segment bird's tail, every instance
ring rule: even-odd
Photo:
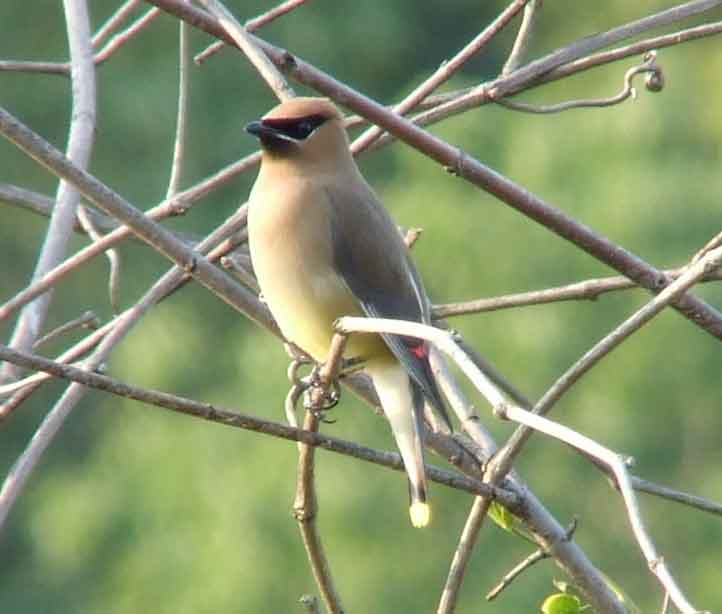
[[[373,381],[383,409],[389,421],[397,446],[402,457],[409,482],[410,502],[409,512],[413,526],[423,527],[429,524],[431,517],[430,507],[427,502],[427,485],[424,467],[420,429],[420,422],[423,410],[424,397],[422,392],[411,381],[405,370],[397,361],[376,361],[367,365],[366,369]]]

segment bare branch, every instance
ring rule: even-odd
[[[153,21],[161,13],[156,7],[148,11],[125,30],[113,36],[105,46],[92,58],[95,65],[99,65],[103,63]],[[36,73],[67,76],[71,73],[71,63],[53,62],[9,61],[0,61],[0,71],[13,72]],[[117,24],[113,23],[111,28],[115,29]]]
[[[55,203],[53,199],[43,194],[10,184],[0,183],[0,201],[45,217],[51,217]],[[95,226],[101,230],[109,231],[118,227],[117,223],[111,218],[92,209],[85,208],[86,214],[92,219]],[[73,227],[74,232],[86,233],[76,215],[76,220]]]
[[[76,185],[86,198],[108,213],[121,221],[142,239],[196,278],[204,285],[229,302],[247,303],[250,308],[249,317],[261,322],[256,309],[250,307],[256,304],[256,299],[250,292],[237,284],[230,285],[232,280],[205,259],[187,247],[169,231],[155,223],[149,218],[87,172],[75,166],[56,149],[19,122],[4,110],[0,108],[0,132],[33,157],[56,174]],[[251,315],[251,311],[256,311],[256,316]],[[232,293],[236,299],[229,298]]]
[[[247,32],[254,32],[277,18],[286,14],[304,4],[309,0],[287,0],[277,6],[262,14],[248,21],[243,25]],[[194,62],[199,65],[205,62],[219,51],[227,45],[224,41],[219,40],[214,42],[201,52],[194,57]]]
[[[441,387],[442,391],[457,415],[464,429],[484,451],[487,457],[491,458],[498,449],[490,436],[482,427],[478,414],[466,398],[442,359],[437,356],[437,352],[431,351],[431,364],[435,378]],[[676,490],[633,475],[631,477],[633,489],[683,504],[716,515],[722,515],[722,505],[705,498]],[[507,381],[501,374],[462,339],[457,339],[458,344],[480,370],[498,387],[524,409],[531,410],[533,403],[524,395]]]
[[[242,50],[271,89],[281,101],[288,100],[296,95],[280,72],[257,45],[252,37],[238,22],[229,10],[218,0],[197,0],[207,8],[231,37],[237,46]]]
[[[225,252],[233,248],[233,244],[226,243],[226,237],[236,232],[240,226],[245,225],[248,208],[242,207],[197,246],[200,254],[208,250],[208,260],[213,261],[222,257]],[[93,349],[115,330],[118,323],[132,316],[139,311],[136,305],[79,343],[65,351],[55,362],[65,364],[75,361]],[[141,301],[156,304],[170,295],[185,284],[191,277],[185,272],[179,275],[177,271],[171,270],[156,283]],[[23,393],[17,401],[12,400],[0,409],[0,419],[7,415],[18,401],[22,401],[31,392],[50,377],[48,374],[37,373],[20,381],[0,387],[0,397],[10,394],[19,390]],[[272,330],[273,324],[266,311],[264,324]],[[257,304],[258,316],[265,314]],[[213,246],[220,242],[217,248]]]
[[[722,0],[693,0],[601,33],[586,37],[567,47],[558,50],[517,70],[499,81],[490,93],[496,99],[516,92],[520,86],[564,64],[571,62],[589,54],[640,34],[646,31],[662,27],[714,9],[722,5]]]
[[[323,548],[316,521],[318,506],[315,488],[315,447],[299,442],[299,458],[297,488],[293,506],[293,513],[298,523],[312,571],[327,609],[332,614],[343,614],[344,610],[340,597],[334,583],[329,564]],[[319,416],[312,408],[306,411],[303,427],[305,431],[317,433],[319,424]]]
[[[617,61],[627,57],[639,55],[649,51],[655,50],[715,35],[722,33],[722,21],[718,21],[639,41],[629,45],[587,56],[565,64],[546,73],[540,78],[539,83],[546,83],[564,78],[571,75],[602,65]]]
[[[592,55],[574,60],[545,72],[530,73],[524,83],[516,86],[509,96],[589,69],[653,50],[694,40],[722,33],[722,21],[700,26],[661,36],[647,39],[626,46]],[[431,107],[426,111],[414,117],[411,121],[420,126],[425,126],[464,112],[500,100],[496,88],[500,85],[506,87],[507,81],[512,75],[510,74],[462,91],[438,96]],[[577,42],[546,57],[550,58],[556,54],[576,56]],[[392,140],[389,135],[385,135],[380,141]]]
[[[113,36],[103,48],[95,55],[94,60],[95,64],[99,65],[103,63],[150,24],[161,12],[154,8],[149,10],[123,31]]]
[[[439,351],[433,346],[430,355],[430,365],[435,378],[464,430],[472,440],[480,449],[485,461],[496,452],[497,446],[491,435],[483,426],[475,407],[468,400]],[[487,371],[480,369],[487,375]]]
[[[677,585],[666,565],[664,558],[659,555],[644,526],[626,465],[622,457],[594,441],[562,425],[553,422],[541,416],[514,406],[497,406],[496,411],[500,418],[513,420],[527,427],[546,434],[590,455],[610,468],[613,472],[619,486],[627,511],[632,530],[652,573],[656,576],[678,609],[684,614],[699,614],[698,610],[692,606]]]
[[[497,586],[492,589],[486,596],[487,601],[493,601],[522,573],[538,562],[550,556],[541,549],[537,549],[508,572],[504,576]]]
[[[92,44],[95,48],[101,45],[124,23],[140,4],[140,0],[126,0],[92,37]]]
[[[651,482],[633,475],[631,477],[632,485],[635,490],[680,503],[687,506],[722,517],[722,504],[710,500],[702,497],[684,492]]]
[[[98,241],[82,250],[47,273],[24,290],[18,293],[0,307],[0,321],[4,320],[20,307],[60,281],[69,273],[107,249],[130,236],[133,232],[127,227],[121,226]],[[218,187],[257,163],[261,155],[251,154],[174,197],[169,201],[165,201],[144,213],[151,220],[157,220],[185,212],[191,205]],[[42,146],[49,145],[41,140]]]
[[[700,260],[688,267],[686,271],[634,314],[601,340],[564,373],[547,391],[533,408],[533,414],[545,415],[561,397],[586,373],[604,357],[668,306],[674,298],[687,290],[708,273],[719,267],[722,262],[722,246],[710,252]],[[520,426],[504,447],[492,461],[490,470],[494,472],[500,469],[503,475],[511,465],[512,461],[531,434],[531,430]]]
[[[104,252],[109,262],[110,266],[108,285],[110,303],[114,313],[120,312],[120,278],[121,262],[118,250],[111,248]],[[95,226],[93,220],[88,214],[86,208],[79,204],[77,211],[78,219],[87,235],[95,242],[101,241],[103,237]]]
[[[612,106],[619,104],[630,98],[636,99],[636,90],[632,84],[633,77],[641,73],[646,73],[648,80],[652,75],[660,85],[649,89],[656,92],[661,90],[664,79],[661,68],[656,64],[656,52],[648,52],[645,56],[643,63],[630,69],[625,73],[623,89],[617,94],[610,97],[572,100],[550,105],[532,105],[505,98],[497,100],[498,104],[512,110],[536,114],[551,114],[579,108],[598,108]]]
[[[543,0],[531,0],[524,8],[522,23],[520,27],[511,52],[502,70],[502,75],[508,74],[516,70],[524,61],[538,18],[541,9],[543,4]]]
[[[14,503],[20,494],[29,476],[70,412],[86,393],[87,388],[78,383],[72,383],[48,414],[6,479],[0,492],[0,527],[2,527]],[[145,314],[154,305],[177,285],[187,271],[187,267],[172,267],[145,295],[133,308],[128,310],[116,321],[114,326],[98,345],[91,356],[84,361],[83,370],[92,371],[98,368],[106,359],[114,347],[123,340],[133,327]],[[199,254],[211,247],[229,229],[223,228],[215,231],[198,246]],[[239,211],[233,217],[245,217],[245,211]],[[210,262],[204,261],[211,268]],[[225,226],[233,226],[231,222]]]
[[[697,252],[693,257],[691,261],[692,263],[696,263],[709,253],[712,250],[722,245],[722,231],[714,237]],[[719,273],[719,270],[711,272],[714,273]]]
[[[251,272],[249,267],[250,259],[237,253],[232,253],[220,259],[222,266],[233,273],[239,280],[242,283],[256,294],[260,294],[260,287],[255,277]]]
[[[448,575],[437,610],[437,614],[454,614],[460,588],[482,525],[492,501],[487,497],[475,497],[460,538],[459,543],[455,552]]]
[[[458,347],[451,335],[425,325],[413,322],[375,318],[343,317],[336,322],[336,329],[344,334],[359,333],[386,333],[423,339],[433,344],[452,358],[476,387],[489,401],[497,415],[519,422],[527,427],[546,433],[596,458],[612,470],[617,480],[628,511],[633,532],[651,569],[671,596],[678,608],[684,613],[696,613],[677,586],[663,560],[658,555],[645,530],[637,508],[636,501],[627,470],[619,456],[593,441],[536,414],[508,404],[483,373],[479,371]],[[722,261],[722,247],[718,251],[710,252],[704,261],[690,267],[689,278],[683,280],[690,285],[695,282],[689,281],[705,266],[714,266],[717,262],[715,258]],[[682,276],[676,283],[679,287],[668,293],[684,291]],[[660,301],[669,301],[669,296],[664,296],[662,292]],[[648,305],[655,303],[659,297],[655,297]],[[493,472],[488,474],[493,478]]]
[[[433,309],[433,317],[438,318],[445,318],[462,315],[495,311],[512,308],[546,304],[563,301],[582,300],[594,301],[603,294],[616,291],[634,289],[641,289],[638,285],[626,277],[616,276],[615,277],[595,278],[571,284],[540,290],[457,303],[435,305]],[[699,282],[708,282],[722,280],[722,273],[718,270],[709,272]],[[671,280],[675,280],[684,272],[685,268],[662,270],[663,274]]]
[[[175,139],[169,183],[166,194],[166,200],[170,200],[179,190],[184,164],[186,139],[190,75],[189,66],[190,60],[189,37],[189,25],[181,20],[179,27],[179,79],[178,104]]]
[[[92,58],[89,18],[85,1],[64,0],[64,6],[72,67],[72,116],[70,124],[67,148],[67,158],[81,168],[87,168],[92,150],[95,126],[95,73]],[[61,180],[58,188],[56,202],[43,245],[36,264],[33,279],[38,279],[63,259],[75,220],[76,211],[81,196],[71,184]],[[9,345],[21,349],[31,348],[44,326],[52,295],[47,293],[25,307],[18,320]],[[0,370],[0,380],[17,376],[17,369],[7,367]]]
[[[95,71],[93,62],[89,15],[85,0],[64,0],[64,8],[72,68],[73,95],[72,114],[67,149],[68,159],[80,168],[85,168],[88,164],[92,149],[95,126]],[[2,527],[12,506],[22,491],[30,474],[45,450],[54,438],[63,422],[75,406],[79,398],[71,385],[46,416],[23,453],[13,466],[0,491],[0,527]],[[61,180],[58,190],[56,203],[43,247],[35,269],[34,278],[40,276],[62,259],[72,230],[80,195],[71,184]],[[10,346],[22,349],[30,348],[37,339],[47,316],[51,295],[47,294],[25,308],[19,319]],[[3,374],[12,376],[15,370],[6,368]]]
[[[11,72],[34,73],[68,76],[70,69],[69,63],[31,61],[5,60],[0,60],[0,72]]]
[[[28,369],[39,369],[61,378],[160,408],[218,423],[292,441],[300,442],[398,471],[403,472],[403,464],[399,454],[376,450],[348,441],[317,432],[313,433],[280,423],[237,412],[218,406],[200,402],[155,390],[137,387],[107,376],[68,365],[64,365],[33,354],[13,350],[0,344],[0,360],[8,361]],[[496,487],[491,487],[469,477],[432,466],[426,465],[427,476],[431,481],[473,494],[490,496],[511,510],[517,510],[522,501],[517,493]]]
[[[604,612],[624,612],[625,608],[603,578],[573,542],[567,538],[565,530],[552,520],[533,494],[527,491],[524,510],[513,512],[525,520],[542,548],[556,558],[578,585],[595,608]],[[336,329],[344,334],[359,333],[386,333],[426,340],[453,359],[466,376],[498,412],[508,406],[503,396],[489,379],[460,348],[451,334],[417,322],[376,318],[342,317],[336,323]],[[490,481],[496,480],[499,476],[487,471],[484,478]]]
[[[488,44],[513,18],[518,12],[522,10],[529,0],[515,0],[477,36],[449,61],[442,64],[436,72],[408,95],[394,108],[393,112],[402,115],[414,108],[420,102],[449,79]],[[350,149],[356,153],[364,150],[383,134],[383,129],[376,126],[373,126],[355,140]]]
[[[54,340],[63,335],[77,328],[83,328],[93,330],[97,330],[100,326],[100,319],[93,311],[87,311],[80,316],[63,324],[41,338],[34,343],[33,350]],[[0,396],[2,396],[1,391]]]

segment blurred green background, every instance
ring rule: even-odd
[[[300,611],[298,596],[316,590],[290,509],[295,481],[296,447],[289,443],[187,418],[91,391],[75,411],[37,469],[0,537],[0,612],[29,614],[157,612],[239,613]],[[528,116],[489,105],[434,127],[433,131],[658,267],[680,266],[722,227],[722,113],[721,109],[722,39],[712,38],[660,51],[668,87],[656,96],[641,88],[638,100],[610,109],[577,110],[554,116]],[[636,459],[638,475],[715,499],[722,500],[722,412],[719,344],[675,312],[663,314],[583,378],[555,409],[553,417]],[[613,273],[603,265],[410,149],[396,144],[359,161],[399,223],[427,230],[413,252],[434,301],[444,302],[540,288]],[[434,610],[471,500],[467,495],[433,486],[434,524],[425,532],[410,528],[403,475],[320,451],[318,471],[320,526],[347,612],[428,612]],[[396,101],[485,26],[506,2],[314,1],[262,30],[262,35],[382,102]],[[153,310],[114,353],[108,369],[115,377],[281,421],[287,358],[279,343],[195,284]],[[98,133],[91,171],[142,209],[158,203],[165,193],[173,142],[177,81],[177,21],[164,15],[98,71]],[[451,323],[528,395],[535,399],[584,351],[646,300],[643,291],[607,295],[595,302],[573,302],[457,318]],[[536,437],[519,460],[518,469],[563,524],[579,517],[576,537],[589,555],[646,612],[658,610],[662,598],[633,541],[619,497],[591,465],[558,443]],[[276,102],[240,54],[226,50],[202,67],[193,67],[186,187],[253,150],[255,143],[241,128]],[[722,604],[720,519],[642,495],[644,517],[662,553],[696,606],[712,609]],[[562,576],[549,561],[535,567],[491,605],[482,596],[530,550],[527,544],[491,527],[481,534],[459,605],[459,612],[535,612],[552,588],[551,579]],[[547,0],[532,50],[538,56],[576,39],[676,4]],[[60,2],[0,3],[0,59],[65,59],[68,51]],[[69,112],[69,81],[62,77],[0,73],[0,104],[60,147],[64,146]],[[27,285],[47,220],[0,203],[0,301]],[[64,282],[55,295],[48,329],[93,308],[103,319],[112,316],[105,291],[106,263],[100,258]],[[526,93],[522,98],[539,104],[618,92],[632,59]],[[0,471],[6,473],[63,387],[52,383],[0,426]],[[347,394],[326,432],[387,450],[394,446],[385,423]],[[228,216],[246,196],[253,179],[251,172],[208,197],[170,227],[204,234]],[[122,305],[129,306],[169,264],[151,250],[131,243],[123,245]],[[56,181],[8,144],[0,141],[0,179],[53,195]],[[486,81],[499,71],[513,40],[514,28],[503,33],[444,90]],[[247,19],[273,6],[269,1],[228,2],[239,18]],[[91,1],[94,28],[114,11],[116,0]],[[694,291],[715,305],[722,306],[722,285],[709,284]],[[512,428],[496,423],[479,400],[486,424],[503,440]],[[194,52],[211,39],[194,31]],[[46,350],[54,356],[71,340],[66,338]]]

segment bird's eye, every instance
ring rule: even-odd
[[[304,120],[298,125],[297,129],[300,137],[305,138],[309,136],[313,131],[315,127],[312,122],[308,120]]]

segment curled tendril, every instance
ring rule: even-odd
[[[285,399],[285,411],[288,422],[293,426],[298,427],[297,408],[299,400],[303,397],[304,408],[314,413],[323,423],[330,424],[337,422],[326,417],[324,413],[337,405],[340,399],[341,391],[339,383],[335,380],[327,387],[323,385],[319,376],[319,366],[315,364],[306,357],[296,356],[291,362],[287,370],[287,376],[292,385]],[[301,368],[313,365],[309,375],[301,376]]]
[[[576,108],[590,108],[613,106],[621,103],[629,98],[636,99],[637,92],[632,84],[634,77],[640,74],[645,74],[645,88],[651,92],[659,92],[664,88],[665,80],[662,69],[657,63],[657,56],[655,51],[649,51],[644,55],[642,63],[629,69],[624,75],[624,85],[622,91],[615,95],[607,98],[573,100],[555,104],[538,106],[504,99],[496,100],[498,104],[513,110],[538,114],[547,114],[556,113]]]

